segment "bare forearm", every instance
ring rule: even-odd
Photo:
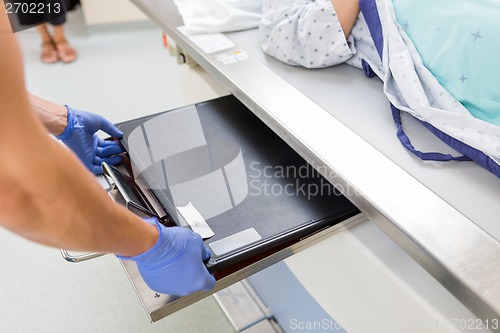
[[[345,36],[348,37],[360,12],[360,8],[358,0],[331,0],[331,2],[336,11],[337,15]]]
[[[86,251],[110,252],[129,256],[141,253],[153,246],[157,238],[156,230],[131,213],[114,203],[93,178],[72,155],[69,151],[49,138],[38,137],[36,143],[20,144],[24,157],[12,160],[12,169],[3,168],[2,173],[9,176],[10,184],[3,182],[2,187],[11,189],[6,196],[3,191],[0,208],[3,212],[4,225],[9,229],[29,239],[49,246]]]
[[[61,134],[64,130],[67,124],[67,110],[65,106],[51,102],[41,98],[30,93],[28,94],[31,105],[33,109],[49,132],[50,134],[57,135]]]
[[[78,250],[114,253],[129,256],[137,255],[151,248],[158,238],[156,229],[112,201],[84,167],[70,151],[49,137],[46,130],[34,113],[32,104],[26,93],[23,76],[20,52],[15,39],[9,28],[6,14],[0,10],[0,44],[5,52],[0,52],[0,71],[2,75],[0,82],[0,153],[2,159],[0,166],[0,225],[24,237],[49,246]]]

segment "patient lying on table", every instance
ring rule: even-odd
[[[264,0],[262,9],[263,15],[260,26],[261,38],[261,47],[269,55],[289,65],[311,68],[322,68],[339,64],[344,62],[362,69],[362,59],[369,63],[373,71],[381,78],[383,71],[382,64],[373,42],[367,25],[359,9],[359,0]]]
[[[385,94],[395,108],[391,111],[400,128],[398,132],[403,143],[417,156],[421,156],[403,135],[399,121],[399,111],[407,112],[423,122],[434,133],[448,144],[500,177],[500,91],[497,86],[500,69],[492,59],[498,59],[500,52],[498,16],[500,11],[497,0],[486,0],[479,2],[448,0],[435,1],[431,0],[392,0],[360,1],[375,36],[371,36],[368,26],[356,0],[263,0],[263,16],[260,27],[262,48],[266,53],[287,64],[309,68],[321,68],[344,63],[365,69],[365,74],[371,74],[370,69],[383,80]],[[448,160],[448,156],[440,156],[432,157],[426,155],[425,159]],[[375,45],[379,46],[384,57],[381,61]]]

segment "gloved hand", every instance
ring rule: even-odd
[[[102,174],[102,169],[101,165],[103,161],[109,164],[114,165],[122,161],[123,157],[117,154],[123,153],[123,148],[116,142],[103,140],[96,135],[97,131],[102,130],[113,137],[120,138],[124,135],[113,124],[101,116],[88,112],[75,110],[66,105],[68,112],[68,124],[62,133],[56,137],[75,153],[87,168],[95,174]]]
[[[121,259],[132,260],[136,261],[140,273],[146,283],[151,289],[160,293],[183,296],[199,290],[207,291],[213,288],[215,284],[215,279],[208,271],[202,261],[210,258],[211,254],[210,250],[205,246],[200,235],[188,229],[179,227],[166,227],[160,224],[156,218],[148,218],[146,221],[157,226],[159,233],[159,237],[157,243],[149,250],[134,257],[127,257],[117,256]]]

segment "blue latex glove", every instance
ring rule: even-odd
[[[123,148],[116,142],[112,141],[106,141],[98,137],[95,133],[101,130],[114,137],[121,138],[124,134],[116,128],[113,124],[101,116],[88,112],[75,110],[66,105],[68,112],[68,123],[62,134],[55,136],[75,153],[87,168],[95,174],[102,174],[102,169],[101,165],[103,161],[113,166],[122,161],[123,157],[119,155],[124,152]]]
[[[157,292],[172,295],[184,296],[199,290],[207,291],[213,288],[215,284],[215,279],[208,271],[202,261],[210,258],[211,254],[210,250],[205,246],[200,235],[188,229],[179,227],[166,227],[160,224],[156,218],[148,218],[146,221],[157,226],[159,233],[159,237],[157,243],[149,250],[134,257],[127,257],[117,256],[121,259],[136,261],[140,273],[147,285],[153,290]]]

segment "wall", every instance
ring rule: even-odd
[[[83,15],[87,26],[120,23],[143,22],[148,21],[147,17],[128,0],[81,0]]]

